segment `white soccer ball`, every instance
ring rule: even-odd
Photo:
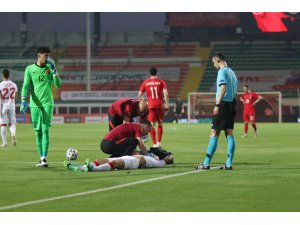
[[[69,148],[66,152],[66,158],[70,160],[76,160],[78,156],[79,153],[78,152],[75,148]]]

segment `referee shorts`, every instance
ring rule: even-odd
[[[219,112],[218,114],[213,116],[212,123],[212,129],[218,131],[230,129],[234,129],[234,120],[236,113],[236,100],[232,101],[234,102],[221,102],[219,108]]]

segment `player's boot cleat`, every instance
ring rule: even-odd
[[[202,163],[197,166],[195,166],[195,169],[198,170],[210,170],[210,166],[208,165],[206,166]]]
[[[219,168],[222,170],[232,170],[233,169],[232,166],[228,166],[228,168],[225,163],[224,165]]]
[[[66,159],[63,163],[65,167],[67,167],[69,170],[69,165],[70,165],[72,164],[68,161]]]
[[[246,134],[244,134],[240,137],[245,138],[247,138],[248,135]]]
[[[84,171],[87,172],[91,172],[93,169],[93,163],[91,163],[89,159],[86,159],[85,166],[86,164],[86,167]]]

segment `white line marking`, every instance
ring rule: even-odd
[[[94,190],[83,192],[67,195],[60,196],[48,198],[37,200],[20,203],[17,204],[0,207],[0,211],[16,208],[47,202],[58,200],[86,195],[101,192],[117,189],[145,183],[161,180],[175,177],[182,176],[194,173],[208,171],[206,170],[195,170],[191,171],[180,173],[154,178],[138,181],[128,183],[114,186],[105,188],[102,188]],[[211,167],[211,169],[215,169],[220,167]]]

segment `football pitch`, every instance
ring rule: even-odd
[[[154,169],[125,170],[104,172],[74,172],[67,169],[63,166],[66,150],[70,147],[78,148],[79,154],[76,163],[83,163],[86,158],[93,159],[107,157],[99,149],[99,142],[108,130],[107,124],[96,125],[82,124],[74,124],[54,125],[51,129],[51,140],[48,158],[49,168],[38,168],[34,166],[39,160],[36,149],[34,133],[31,125],[19,124],[17,128],[17,146],[13,147],[9,141],[9,147],[0,149],[0,194],[0,211],[5,212],[131,212],[278,212],[299,212],[300,186],[300,126],[296,123],[258,123],[259,137],[254,138],[252,127],[250,125],[248,138],[242,139],[243,129],[243,124],[239,123],[235,126],[236,149],[232,172],[215,169],[208,171],[194,171],[194,166],[204,159],[209,138],[210,124],[164,124],[163,147],[174,154],[175,163],[164,168]],[[212,167],[219,167],[225,162],[227,155],[227,147],[223,132],[220,137],[217,150],[212,161]],[[151,139],[145,144],[151,147]]]

